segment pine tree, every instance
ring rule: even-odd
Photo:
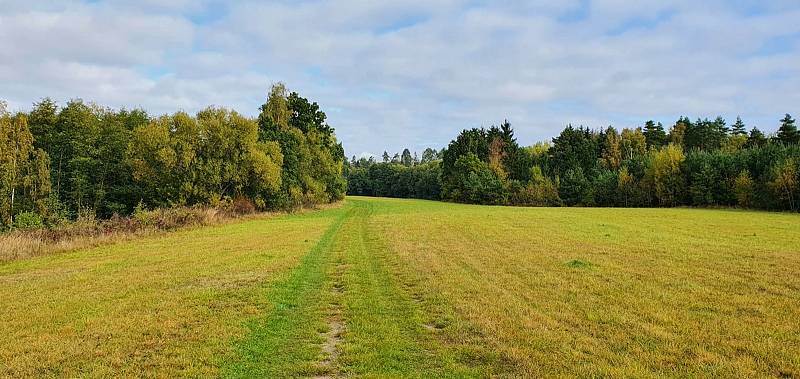
[[[737,116],[736,122],[732,125],[731,132],[732,135],[737,136],[741,135],[743,136],[747,135],[746,126],[743,122],[741,118]]]
[[[717,134],[713,137],[720,139],[718,140],[721,141],[727,136],[730,130],[726,125],[726,121],[720,116],[719,116],[714,120],[713,125],[714,126],[713,131]]]
[[[644,134],[646,138],[646,143],[648,148],[652,147],[659,148],[664,145],[667,139],[667,136],[661,123],[656,123],[650,120],[645,123]]]
[[[507,144],[511,144],[511,143],[515,142],[514,133],[512,128],[508,120],[504,120],[500,127],[501,133],[504,140]]]
[[[762,146],[767,143],[767,139],[763,132],[762,132],[755,126],[751,131],[748,137],[746,142],[745,147],[750,148]]]
[[[795,121],[790,114],[786,114],[784,118],[780,120],[782,124],[778,130],[777,134],[776,139],[786,144],[795,144],[800,143],[800,133],[795,125]]]
[[[387,151],[384,151],[382,157],[384,163],[388,163],[390,161],[390,157]]]

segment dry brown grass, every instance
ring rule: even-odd
[[[18,230],[0,234],[0,262],[30,258],[54,253],[98,246],[106,243],[123,241],[135,237],[186,227],[212,225],[240,217],[237,213],[220,209],[202,207],[162,209],[144,212],[132,217],[114,217],[108,220],[80,220],[64,225],[51,228],[31,230]]]
[[[181,207],[152,210],[138,213],[130,217],[115,216],[108,220],[81,220],[65,225],[52,228],[32,230],[19,230],[0,234],[0,263],[4,262],[93,247],[115,242],[125,241],[135,238],[178,229],[221,224],[236,220],[259,218],[282,214],[286,212],[255,212],[252,206],[234,203],[231,207],[225,208],[203,207]],[[302,213],[309,210],[318,210],[339,207],[341,203],[335,203],[297,210],[292,213]]]

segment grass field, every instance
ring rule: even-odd
[[[722,210],[670,209],[523,208],[472,206],[434,202],[350,197],[338,208],[156,235],[102,247],[0,264],[0,377],[84,376],[206,377],[365,376],[370,377],[603,376],[656,377],[800,377],[800,215]]]

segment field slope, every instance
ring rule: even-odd
[[[422,201],[351,197],[339,208],[176,232],[92,249],[0,264],[0,377],[74,376],[371,377],[599,376],[667,377],[800,376],[800,215],[718,210],[672,209],[527,208],[489,207]]]

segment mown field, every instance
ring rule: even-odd
[[[350,197],[338,208],[154,235],[106,246],[0,264],[0,377],[218,376],[225,377],[349,376],[386,377],[587,376],[650,377],[800,377],[800,215],[726,210],[484,207],[424,201]]]

